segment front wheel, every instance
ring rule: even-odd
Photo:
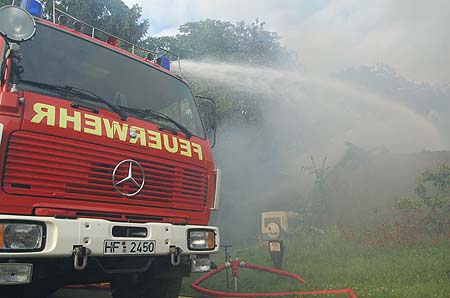
[[[113,298],[177,298],[179,294],[182,282],[182,277],[159,278],[154,276],[149,276],[146,274],[139,274],[137,275],[121,275],[111,281],[111,292]]]
[[[39,284],[35,283],[28,285],[18,285],[0,286],[0,298],[44,298],[48,297],[53,293],[57,291],[61,286],[55,282],[45,282],[43,281]]]

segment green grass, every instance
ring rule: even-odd
[[[382,248],[378,247],[361,247],[354,242],[342,240],[335,231],[328,231],[326,235],[312,234],[295,239],[291,239],[285,242],[285,270],[299,274],[306,280],[307,284],[300,284],[288,278],[276,276],[247,269],[240,270],[239,283],[241,292],[291,291],[325,289],[351,288],[357,293],[358,297],[365,297],[396,298],[400,297],[411,298],[437,297],[450,298],[450,247],[448,242],[435,246],[422,244],[412,247],[391,246]],[[255,247],[243,247],[240,252],[241,261],[271,267],[272,263],[266,247]],[[201,284],[205,287],[226,291],[224,272]],[[189,286],[190,282],[202,275],[192,275],[190,279],[186,279],[183,284],[183,293],[194,293]],[[223,263],[223,254],[217,256],[216,260],[218,264]],[[331,297],[348,297],[343,295]]]

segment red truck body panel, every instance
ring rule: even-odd
[[[73,108],[70,101],[31,92],[18,91],[20,93],[0,92],[0,123],[3,127],[0,150],[0,174],[1,179],[0,200],[0,214],[9,214],[87,217],[102,218],[114,221],[138,222],[149,221],[183,224],[207,225],[215,187],[215,167],[209,141],[194,136],[188,139],[182,132],[175,135],[169,131],[160,131],[157,124],[129,116],[126,121],[122,121],[118,115],[110,111],[101,109],[96,113],[88,109]],[[112,173],[117,164],[126,159],[137,160],[145,171],[145,185],[141,192],[132,197],[123,196],[115,190],[112,181]],[[43,20],[38,21],[112,49],[164,72],[178,80],[177,76],[142,58],[84,34]],[[117,174],[125,176],[125,169],[119,169]],[[130,137],[130,131],[134,131],[138,137]],[[0,48],[4,49],[4,43],[0,38]]]

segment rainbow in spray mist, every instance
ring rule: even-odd
[[[336,160],[345,148],[344,142],[349,142],[368,149],[383,148],[393,152],[412,152],[424,150],[437,150],[449,148],[449,144],[429,120],[406,107],[394,101],[335,79],[309,76],[298,72],[260,67],[252,67],[221,63],[183,61],[183,69],[189,75],[222,84],[235,90],[253,93],[257,99],[260,95],[264,120],[275,133],[267,133],[280,142],[290,140],[302,144],[302,149],[295,152],[308,155],[314,152]]]

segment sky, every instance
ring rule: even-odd
[[[297,52],[305,71],[317,74],[332,74],[349,68],[375,64],[380,62],[393,66],[401,76],[414,81],[435,84],[450,84],[450,1],[446,0],[261,0],[168,0],[164,1],[148,0],[125,0],[126,5],[139,4],[143,9],[143,17],[150,20],[149,36],[175,35],[179,26],[189,21],[203,20],[208,18],[235,22],[240,21],[253,22],[256,18],[266,23],[267,29],[278,33],[284,46]]]

